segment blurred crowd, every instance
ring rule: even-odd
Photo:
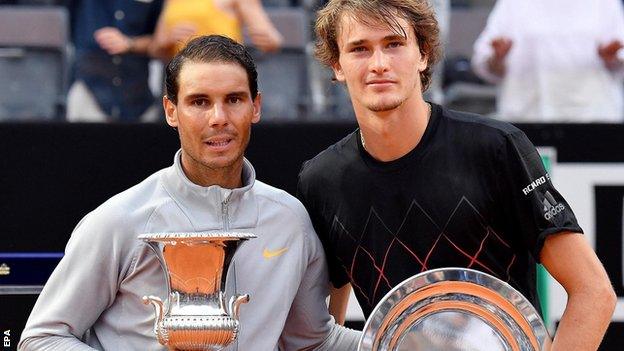
[[[310,29],[317,8],[323,5],[324,0],[0,0],[0,76],[6,83],[0,89],[0,121],[41,119],[77,122],[163,122],[161,102],[163,65],[192,37],[207,34],[222,34],[252,47],[258,65],[260,88],[264,95],[263,119],[273,120],[313,121],[352,120],[353,113],[344,87],[332,81],[331,72],[319,65],[311,55],[314,39]],[[595,122],[622,123],[624,116],[624,12],[621,0],[596,0],[590,5],[581,0],[429,0],[438,17],[445,58],[436,68],[427,98],[433,102],[514,122]]]

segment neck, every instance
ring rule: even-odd
[[[366,109],[354,107],[361,134],[365,143],[365,149],[371,156],[378,160],[386,162],[395,160],[405,155],[415,148],[421,140],[429,121],[430,107],[424,100],[420,99],[411,104],[404,104],[391,111],[374,112]]]
[[[226,189],[232,189],[242,187],[242,170],[243,162],[242,158],[229,166],[217,168],[211,168],[198,162],[185,153],[183,151],[181,159],[181,165],[185,174],[190,181],[198,185],[205,187],[216,185]]]

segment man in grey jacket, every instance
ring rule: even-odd
[[[171,167],[158,171],[139,184],[113,197],[83,218],[74,231],[61,261],[44,288],[28,321],[18,348],[24,350],[164,350],[153,333],[154,311],[140,301],[143,295],[153,295],[165,298],[167,291],[164,275],[156,257],[146,244],[136,239],[139,234],[153,232],[216,231],[231,230],[252,232],[258,236],[240,247],[234,258],[236,274],[230,272],[229,278],[235,280],[238,291],[250,294],[253,299],[240,310],[241,329],[238,338],[238,350],[355,350],[359,334],[336,325],[327,310],[325,299],[328,294],[328,275],[324,253],[306,211],[298,200],[284,192],[256,180],[254,168],[243,156],[250,137],[251,124],[260,120],[261,95],[257,91],[257,76],[254,64],[244,47],[225,37],[211,36],[194,39],[167,65],[166,76],[167,94],[163,99],[168,124],[178,129],[181,145]]]

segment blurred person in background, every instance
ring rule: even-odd
[[[448,45],[448,39],[450,27],[451,4],[449,0],[430,0],[430,3],[433,8],[440,31],[440,40],[443,48]],[[439,63],[437,63],[433,70],[432,77],[429,89],[425,93],[425,99],[438,104],[444,104],[444,92],[443,87],[444,73],[444,61],[442,57]]]
[[[68,93],[67,112],[67,120],[74,122],[89,122],[153,120],[158,116],[158,109],[154,104],[155,100],[148,84],[150,58],[146,55],[162,6],[162,0],[69,0],[68,5],[71,16],[71,25],[72,39],[75,51],[72,73],[73,82]]]
[[[500,118],[520,122],[623,122],[623,73],[624,13],[622,2],[618,0],[597,0],[590,3],[579,0],[552,0],[544,1],[498,0],[495,5],[484,30],[475,43],[472,64],[476,73],[485,80],[498,85],[497,107]]]
[[[191,38],[195,36],[215,34],[229,37],[240,43],[243,43],[243,35],[242,26],[245,25],[252,43],[263,52],[272,52],[279,49],[283,40],[281,35],[271,22],[262,5],[260,0],[167,0],[158,23],[153,44],[149,51],[155,56],[168,60]]]

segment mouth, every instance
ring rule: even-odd
[[[370,86],[388,86],[392,85],[396,83],[394,80],[384,79],[380,80],[372,80],[367,82],[366,84]]]
[[[221,151],[227,149],[229,145],[231,145],[233,141],[233,138],[229,137],[214,137],[204,141],[204,144],[214,151]]]

